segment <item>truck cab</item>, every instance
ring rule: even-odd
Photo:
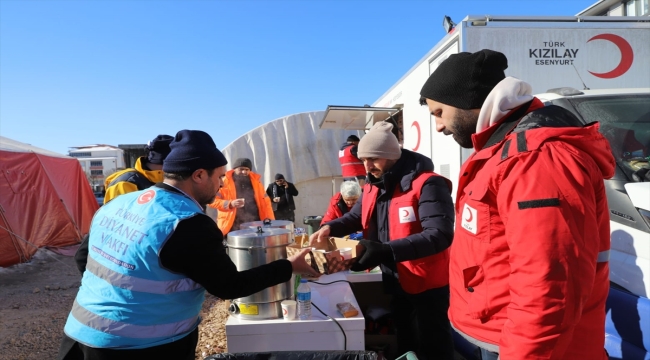
[[[650,89],[579,90],[572,88],[557,88],[535,96],[547,104],[557,105],[569,110],[586,124],[599,121],[600,131],[609,141],[616,163],[615,177],[605,181],[610,214],[611,240],[610,263],[610,293],[607,303],[606,348],[611,358],[628,359],[650,359],[650,253]]]

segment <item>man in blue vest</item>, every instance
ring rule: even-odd
[[[212,202],[218,190],[222,187],[227,161],[206,132],[192,130],[179,131],[170,145],[171,151],[163,163],[164,181],[148,189],[119,196],[101,208],[95,215],[91,225],[86,269],[80,288],[65,326],[58,359],[144,359],[161,358],[194,360],[198,338],[199,312],[203,303],[205,290],[222,299],[233,299],[247,296],[277,284],[289,281],[293,272],[317,275],[304,259],[307,250],[286,260],[278,260],[256,268],[239,272],[222,247],[223,235],[214,222],[203,210],[207,204]]]
[[[359,242],[366,249],[350,270],[361,271],[381,265],[384,290],[392,296],[391,310],[396,329],[398,350],[400,354],[414,350],[420,360],[438,359],[453,360],[454,356],[450,323],[447,317],[449,302],[449,247],[453,238],[454,211],[449,180],[434,173],[433,162],[426,156],[401,148],[391,123],[384,121],[375,124],[361,140],[358,146],[358,156],[363,162],[368,176],[361,195],[351,210],[344,215],[322,225],[320,230],[311,235],[311,243],[326,241],[329,236],[343,236],[363,229],[364,239]]]

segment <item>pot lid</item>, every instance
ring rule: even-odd
[[[229,232],[227,235],[226,245],[229,247],[233,247],[237,248],[242,247],[271,247],[290,244],[292,242],[291,237],[291,230],[282,228],[260,227],[239,230]]]

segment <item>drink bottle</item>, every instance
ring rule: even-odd
[[[300,280],[300,284],[297,289],[297,295],[298,317],[301,320],[307,320],[311,318],[311,289],[306,279],[302,278]]]

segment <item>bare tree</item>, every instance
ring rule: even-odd
[[[87,170],[85,173],[87,179],[93,191],[97,191],[99,187],[103,187],[104,174],[103,176],[103,174],[95,175],[97,174],[92,174],[91,170]]]

